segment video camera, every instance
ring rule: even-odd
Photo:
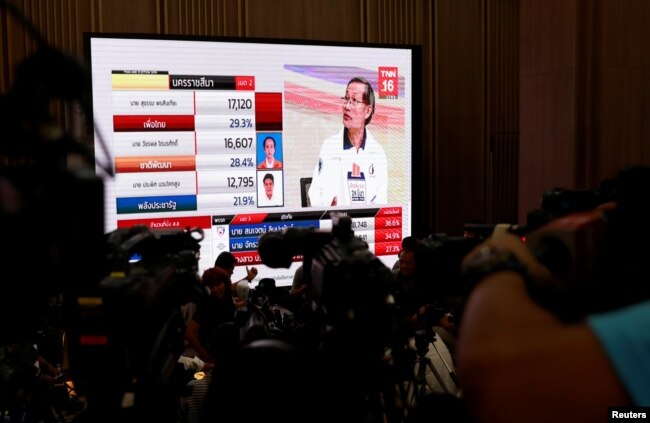
[[[380,405],[380,391],[390,384],[383,359],[386,347],[395,341],[396,330],[394,305],[391,301],[390,288],[394,280],[392,273],[368,248],[366,243],[353,235],[350,217],[332,213],[333,228],[331,232],[291,228],[279,233],[267,233],[259,238],[259,253],[263,263],[271,267],[288,267],[294,256],[303,256],[304,281],[311,288],[315,309],[311,316],[314,320],[310,325],[315,332],[304,336],[316,338],[315,351],[307,352],[320,364],[311,370],[341,387],[335,392],[323,392],[323,401],[328,396],[337,395],[333,401],[346,402],[352,421],[379,421],[384,411]]]
[[[486,238],[475,233],[470,236],[451,236],[443,234],[433,234],[418,240],[413,240],[404,246],[404,250],[411,249],[414,253],[416,268],[413,278],[416,289],[410,293],[408,291],[401,295],[402,299],[403,314],[409,315],[418,312],[419,327],[430,325],[438,325],[439,320],[449,313],[455,316],[460,316],[468,290],[462,277],[461,264],[464,257],[476,246]],[[396,295],[400,296],[401,283],[402,277],[398,273],[397,280],[398,291]],[[424,313],[420,312],[424,306]]]
[[[650,250],[648,242],[650,231],[645,221],[650,212],[650,167],[630,167],[619,172],[616,179],[603,180],[599,189],[573,190],[554,189],[545,192],[542,201],[542,209],[529,213],[527,225],[530,229],[526,236],[529,248],[542,264],[546,266],[560,283],[561,287],[555,290],[545,287],[549,291],[543,295],[552,301],[547,306],[563,319],[570,321],[579,319],[590,313],[606,311],[650,298],[650,287],[647,282],[650,273],[645,261]]]
[[[324,312],[328,323],[342,329],[356,331],[360,334],[367,329],[373,332],[381,323],[386,311],[389,290],[393,277],[389,269],[375,256],[370,252],[366,243],[355,236],[351,228],[351,219],[346,215],[332,214],[333,228],[331,232],[318,231],[311,229],[302,229],[290,228],[281,233],[275,232],[262,235],[259,241],[259,253],[263,262],[270,267],[289,267],[294,256],[303,255],[304,281],[310,287],[315,301]]]
[[[129,228],[115,230],[107,235],[108,275],[98,284],[97,299],[86,299],[81,310],[83,324],[80,330],[78,347],[71,351],[71,360],[88,384],[88,421],[139,421],[152,418],[156,421],[173,421],[176,404],[186,381],[176,361],[183,352],[185,323],[180,313],[180,306],[207,294],[201,287],[198,272],[198,255],[203,233],[200,228],[171,231],[153,231],[145,226],[136,226]],[[131,404],[124,406],[125,398],[130,398]]]

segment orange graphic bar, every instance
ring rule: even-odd
[[[115,160],[115,169],[116,173],[151,172],[191,171],[196,170],[196,163],[195,156],[151,156],[141,157],[117,157]]]

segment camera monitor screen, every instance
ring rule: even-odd
[[[233,280],[246,276],[246,266],[257,266],[260,278],[275,278],[277,286],[289,286],[302,257],[297,255],[289,269],[273,269],[263,266],[257,252],[259,235],[288,228],[310,228],[326,231],[332,228],[331,211],[348,214],[356,235],[368,243],[370,250],[390,267],[396,260],[402,238],[411,234],[412,206],[412,147],[414,136],[413,97],[419,90],[414,75],[419,52],[416,46],[387,46],[244,39],[193,38],[112,34],[86,34],[86,48],[91,67],[96,160],[114,169],[114,176],[105,175],[106,232],[142,223],[153,229],[201,227],[206,235],[201,245],[200,272],[212,266],[220,252],[231,251],[238,261]],[[104,173],[98,164],[97,173]]]

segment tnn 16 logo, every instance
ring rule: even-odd
[[[379,99],[397,99],[398,97],[399,84],[398,73],[398,67],[378,67],[378,81]]]

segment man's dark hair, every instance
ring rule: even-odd
[[[202,278],[203,283],[207,286],[210,287],[220,284],[227,284],[231,281],[227,273],[219,267],[214,267],[208,269],[203,273]]]
[[[374,91],[371,85],[365,78],[361,77],[354,77],[347,83],[348,87],[352,83],[361,83],[365,85],[365,90],[363,95],[363,99],[371,108],[371,113],[365,121],[365,125],[368,125],[370,123],[375,111],[375,100]]]
[[[216,259],[214,265],[216,267],[223,268],[221,269],[234,267],[236,265],[237,261],[236,257],[230,252],[225,251],[221,253]]]
[[[267,136],[264,140],[263,145],[264,148],[267,140],[271,140],[273,143],[274,148],[276,148],[276,143],[275,138],[271,136]]]
[[[268,179],[270,179],[274,184],[274,178],[272,174],[270,173],[268,173],[264,176],[263,181],[264,182]]]
[[[401,243],[402,249],[409,249],[414,250],[418,245],[419,241],[415,237],[411,236],[408,236],[402,239]]]

